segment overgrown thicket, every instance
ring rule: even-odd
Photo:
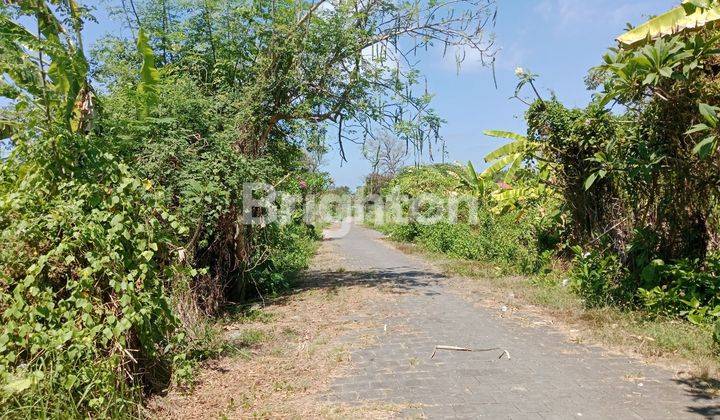
[[[532,212],[528,213],[511,212],[497,213],[483,197],[487,181],[479,178],[472,167],[464,168],[453,165],[442,164],[416,167],[407,167],[385,184],[381,193],[388,203],[404,203],[394,210],[392,204],[386,205],[385,219],[377,227],[395,240],[417,243],[432,251],[448,254],[453,257],[487,262],[496,265],[502,272],[532,274],[546,270],[552,251],[552,239],[548,230],[549,224]],[[422,200],[424,195],[439,197],[455,196],[461,199],[454,205],[447,201]],[[442,218],[436,221],[429,220],[435,215],[448,214],[453,211],[451,207],[456,207],[457,220],[453,221]],[[472,199],[477,199],[477,207],[471,212]],[[370,223],[375,223],[374,213],[367,217]],[[427,217],[427,220],[418,220],[420,216]]]
[[[601,91],[586,109],[568,109],[554,98],[547,100],[538,97],[527,112],[528,134],[523,149],[516,146],[512,151],[532,169],[530,178],[510,177],[507,183],[521,185],[533,179],[541,182],[545,197],[557,204],[556,223],[564,244],[574,250],[576,255],[573,284],[588,306],[615,305],[643,308],[655,314],[683,316],[695,323],[716,323],[720,314],[720,278],[717,271],[718,201],[719,190],[717,140],[717,108],[709,104],[718,103],[718,47],[720,39],[715,29],[705,27],[694,31],[648,39],[636,45],[622,45],[606,55],[603,64],[592,70],[587,80],[591,89],[601,86]],[[519,208],[538,205],[524,201],[526,191],[515,187]],[[520,70],[521,84],[534,84],[536,76]],[[609,103],[619,105],[615,113],[604,108]],[[510,150],[500,154],[510,157]],[[499,168],[508,163],[500,161]]]
[[[329,178],[317,170],[320,155],[327,150],[326,135],[334,128],[337,134],[329,137],[344,159],[343,141],[359,141],[382,126],[411,145],[425,151],[439,139],[440,118],[429,108],[430,95],[415,88],[420,78],[408,58],[417,50],[438,41],[459,54],[468,47],[489,55],[492,42],[484,42],[484,27],[494,18],[492,1],[394,3],[385,1],[291,2],[233,0],[167,0],[122,2],[114,14],[126,24],[127,36],[111,35],[94,47],[89,61],[81,34],[91,11],[75,0],[19,0],[0,4],[0,138],[3,144],[0,185],[0,402],[6,415],[17,417],[133,417],[141,415],[139,401],[143,394],[190,381],[194,362],[220,351],[207,320],[230,301],[241,301],[282,290],[310,257],[316,233],[297,209],[289,224],[244,224],[243,185],[257,181],[302,197],[328,188]],[[262,217],[262,211],[248,209],[249,215]]]
[[[720,35],[712,25],[672,34],[677,28],[669,22],[667,31],[655,28],[665,22],[662,16],[641,30],[660,35],[613,48],[586,80],[590,90],[599,90],[591,104],[582,109],[569,109],[554,97],[542,99],[535,85],[538,76],[519,68],[518,92],[530,86],[536,99],[527,102],[527,136],[493,130],[485,134],[512,140],[486,157],[490,167],[478,176],[470,164],[467,169],[453,168],[460,183],[449,185],[450,176],[430,188],[445,194],[472,193],[481,198],[480,215],[487,211],[496,216],[481,220],[477,226],[432,224],[418,228],[412,224],[385,228],[397,237],[427,243],[430,248],[459,257],[502,262],[528,273],[542,268],[551,252],[560,259],[574,259],[569,283],[589,307],[610,305],[642,309],[654,316],[684,317],[692,323],[715,327],[716,341],[720,342],[719,205],[720,189],[718,141],[720,90]],[[422,181],[402,173],[392,183],[422,185]],[[530,247],[530,251],[516,256],[516,247]],[[694,3],[684,5],[691,14],[698,10]]]
[[[555,100],[535,103],[528,112],[529,138],[538,145],[537,154],[552,163],[551,175],[547,182],[562,199],[562,208],[568,216],[566,236],[568,244],[583,248],[579,260],[579,286],[589,304],[620,303],[643,304],[655,310],[687,314],[699,321],[698,311],[711,318],[720,314],[718,295],[720,285],[713,271],[714,243],[719,231],[714,223],[718,190],[716,145],[707,125],[693,127],[705,119],[712,123],[712,108],[704,104],[717,102],[716,51],[718,40],[713,30],[708,30],[658,39],[640,47],[619,49],[607,55],[603,64],[592,72],[593,84],[603,84],[603,95],[586,109],[567,109]],[[612,100],[627,108],[623,115],[611,115],[600,106]],[[597,268],[603,275],[587,277],[586,264]],[[678,275],[678,266],[690,268],[694,275]]]

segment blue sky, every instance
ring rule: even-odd
[[[438,51],[426,52],[421,68],[428,80],[430,91],[435,94],[433,107],[447,122],[441,131],[447,142],[448,162],[473,160],[477,167],[484,167],[483,157],[501,143],[482,134],[483,130],[494,129],[524,132],[525,125],[522,117],[526,107],[520,101],[507,99],[514,94],[516,80],[514,69],[519,65],[540,75],[538,86],[546,96],[551,89],[567,106],[585,106],[592,95],[585,89],[584,78],[590,68],[600,63],[601,57],[608,47],[614,45],[614,38],[623,32],[626,22],[637,24],[678,4],[677,0],[498,0],[499,11],[496,29],[496,45],[501,48],[497,59],[496,70],[498,89],[494,86],[491,72],[468,57],[458,75],[453,56],[444,59]],[[336,152],[329,152],[325,168],[333,177],[337,185],[358,186],[370,169],[357,146],[346,145],[349,162],[341,163]],[[119,24],[109,20],[101,5],[95,13],[99,23],[87,25],[85,37],[91,43],[109,31],[119,31]]]
[[[458,75],[453,57],[443,60],[440,54],[428,54],[422,68],[428,80],[430,90],[435,94],[433,106],[447,122],[442,131],[447,142],[448,162],[472,160],[479,167],[485,167],[482,157],[503,143],[482,134],[483,130],[494,129],[525,132],[523,116],[526,106],[517,100],[509,100],[517,84],[514,69],[520,65],[540,75],[538,86],[543,89],[541,93],[549,95],[549,88],[568,106],[585,106],[592,95],[585,89],[584,80],[588,70],[601,62],[602,55],[614,42],[615,37],[623,32],[627,22],[635,24],[679,4],[679,0],[499,0],[499,14],[495,30],[500,51],[496,68],[498,88],[494,87],[491,71],[483,68],[476,62],[466,62]],[[328,156],[327,168],[338,185],[356,186],[362,183],[363,176],[369,172],[369,166],[359,158],[359,150],[348,150],[348,162],[341,165],[335,154]]]

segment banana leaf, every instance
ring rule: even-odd
[[[490,130],[485,130],[484,134],[492,137],[503,138],[520,141],[527,141],[527,137],[515,133],[506,131]]]
[[[509,165],[514,164],[519,160],[522,160],[523,154],[516,154],[505,156],[493,162],[488,168],[484,170],[480,176],[486,178],[492,176],[497,173],[501,171]]]
[[[685,7],[679,6],[669,11],[653,18],[618,37],[616,41],[626,46],[633,46],[641,43],[647,40],[678,33],[687,30],[698,29],[720,19],[720,6],[715,6],[705,9],[696,8],[693,13],[688,14]]]
[[[155,57],[147,36],[142,28],[138,35],[137,47],[143,58],[143,62],[140,73],[140,81],[137,88],[138,93],[144,97],[143,115],[147,116],[150,108],[154,107],[158,101],[158,86],[160,82],[160,74],[155,65]]]
[[[528,141],[520,140],[514,142],[504,145],[490,153],[485,157],[485,162],[490,162],[497,159],[507,155],[516,154],[524,151]]]

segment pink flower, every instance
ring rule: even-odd
[[[307,189],[307,183],[305,181],[301,180],[302,181],[299,181],[300,188],[303,189]]]

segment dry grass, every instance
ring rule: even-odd
[[[363,314],[368,303],[391,297],[383,289],[343,283],[342,261],[332,252],[330,243],[322,243],[312,269],[296,290],[240,317],[232,317],[220,325],[226,338],[241,350],[238,354],[211,361],[201,367],[195,389],[188,394],[175,389],[165,396],[153,398],[148,407],[153,417],[172,419],[269,418],[391,418],[401,407],[377,404],[358,406],[351,406],[320,401],[319,396],[326,393],[333,378],[341,376],[351,367],[349,348],[340,338],[351,331],[374,327]]]
[[[562,285],[561,270],[556,270],[553,276],[531,278],[519,276],[506,276],[496,267],[475,261],[451,259],[446,256],[429,252],[416,245],[392,242],[394,246],[405,252],[425,257],[431,261],[446,274],[455,277],[449,283],[460,294],[472,302],[494,308],[507,307],[507,316],[511,316],[521,322],[550,325],[566,333],[569,341],[599,344],[613,352],[634,356],[651,363],[675,370],[679,376],[698,380],[700,385],[717,389],[720,378],[720,361],[712,343],[712,334],[709,329],[678,320],[652,318],[642,312],[621,310],[616,308],[585,309],[581,300]]]

